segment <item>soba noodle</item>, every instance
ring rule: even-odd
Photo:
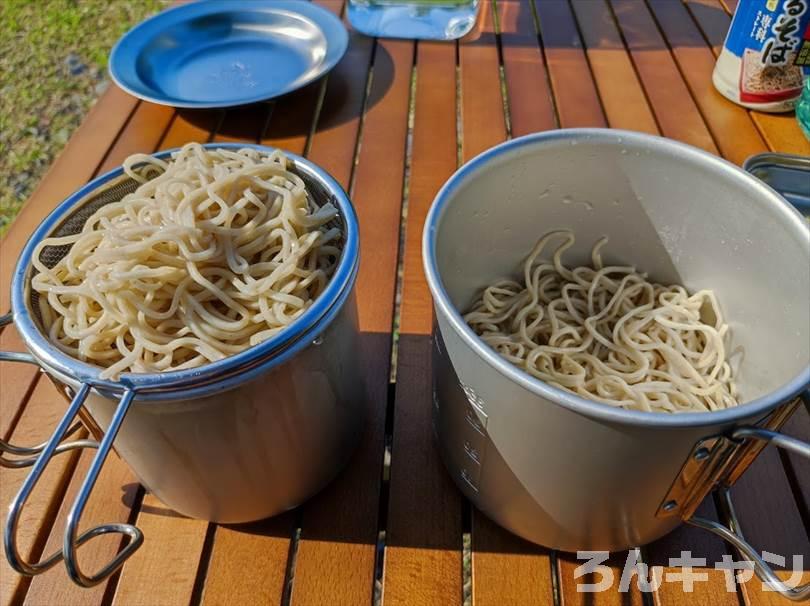
[[[323,290],[339,257],[340,228],[330,225],[338,211],[329,203],[317,208],[308,197],[303,180],[288,169],[288,159],[278,151],[268,155],[253,149],[206,149],[198,144],[187,144],[167,162],[147,155],[131,155],[124,163],[125,173],[141,184],[135,192],[97,210],[77,235],[44,239],[35,252],[32,285],[38,296],[42,319],[52,341],[67,354],[105,368],[101,376],[114,378],[122,371],[145,373],[192,368],[233,355],[274,335],[300,316]],[[70,245],[70,251],[51,269],[39,259],[44,247]]]
[[[464,318],[481,338],[504,358],[539,379],[589,399],[628,409],[673,413],[721,410],[738,404],[724,342],[728,332],[713,292],[705,289],[690,295],[682,286],[653,284],[631,266],[604,266],[600,254],[608,238],[601,238],[592,249],[592,267],[567,268],[562,261],[563,253],[575,243],[571,231],[553,231],[541,237],[523,265],[523,283],[506,279],[487,287]],[[550,260],[542,255],[548,243],[562,238]]]

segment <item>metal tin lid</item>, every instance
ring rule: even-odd
[[[749,157],[743,164],[743,169],[760,179],[780,194],[804,215],[810,218],[810,157],[780,153],[767,152]]]
[[[157,395],[161,399],[173,399],[193,393],[197,395],[213,392],[251,378],[258,367],[266,368],[269,362],[277,363],[292,351],[296,352],[324,329],[345,301],[355,282],[359,264],[359,226],[355,211],[346,193],[328,173],[300,156],[284,152],[306,184],[309,193],[322,203],[330,200],[336,207],[344,228],[343,250],[334,273],[324,291],[303,314],[282,331],[263,342],[224,359],[192,369],[159,373],[122,373],[117,381],[99,378],[102,368],[73,358],[53,345],[40,328],[30,308],[30,286],[31,260],[36,246],[82,207],[88,198],[106,185],[114,185],[124,172],[121,166],[97,178],[70,196],[52,211],[33,233],[22,252],[12,278],[11,293],[14,322],[25,345],[45,370],[58,377],[89,384],[106,393],[119,393],[127,389],[135,390],[140,397],[148,394]],[[252,148],[269,153],[274,149],[262,145],[234,143],[208,143],[205,148]],[[165,158],[177,150],[173,149],[154,154],[155,158]]]

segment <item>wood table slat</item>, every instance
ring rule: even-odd
[[[658,124],[663,135],[700,147],[712,153],[718,153],[716,146],[666,44],[644,2],[633,0],[610,0],[619,26],[638,73],[644,86]]]
[[[745,109],[728,101],[714,88],[711,77],[715,62],[714,56],[682,3],[665,0],[649,0],[648,5],[668,42],[682,73],[723,156],[737,164],[742,164],[747,156],[767,150],[766,145]],[[732,138],[727,133],[735,133]]]
[[[477,37],[468,43],[463,41],[459,44],[462,132],[462,160],[466,162],[485,150],[501,142],[506,139],[506,129],[503,98],[501,93],[499,67],[500,67],[492,6],[491,2],[482,2],[479,18],[479,31]]]
[[[132,505],[138,505],[133,500],[133,489],[138,486],[137,480],[124,462],[114,454],[109,456],[88,504],[83,527],[114,522],[128,522]],[[106,172],[118,166],[131,154],[154,151],[162,139],[174,116],[175,110],[143,101],[136,108],[126,128],[115,141],[98,172]],[[88,591],[73,585],[69,580],[63,565],[59,565],[46,573],[33,579],[26,600],[26,604],[47,606],[52,603],[85,605],[92,598],[101,600],[108,588],[108,582],[103,583]],[[93,453],[89,452],[81,455],[76,471],[70,479],[70,483],[49,538],[46,551],[61,549],[65,519],[84,477]],[[118,546],[118,535],[111,535],[101,546],[98,540],[83,549],[82,553],[88,553],[80,561],[93,572],[114,556]]]
[[[505,604],[550,604],[553,599],[553,587],[550,551],[517,537],[494,523],[476,509],[472,511],[472,593],[474,606],[501,606]]]
[[[472,513],[472,599],[476,606],[491,604],[521,604],[552,599],[552,584],[548,552],[522,540],[496,525],[474,509]],[[494,31],[493,17],[485,3],[483,9],[481,34],[472,42],[460,44],[459,49],[461,71],[462,160],[467,161],[484,150],[504,141],[507,135],[503,114],[503,101],[500,90],[498,51]],[[525,97],[533,98],[529,91],[538,85],[543,86],[545,82],[529,82],[512,80],[509,100],[518,102]]]
[[[430,336],[433,309],[421,267],[421,235],[425,214],[440,186],[456,167],[456,91],[454,79],[447,76],[455,71],[455,49],[453,45],[420,42],[418,46],[416,93],[409,203],[405,239],[403,287],[395,405],[383,595],[385,606],[408,605],[460,604],[462,592],[461,550],[462,546],[461,513],[462,501],[440,461],[431,430]]]
[[[730,25],[730,18],[718,0],[683,0],[685,4],[709,45],[714,55],[717,56],[721,50]]]
[[[398,240],[408,103],[413,46],[410,42],[379,43],[375,52],[371,39],[354,35],[348,53],[327,84],[323,107],[335,109],[321,114],[310,148],[310,159],[328,170],[347,190],[356,169],[354,201],[360,223],[360,236],[364,250],[380,250],[379,256],[362,258],[356,291],[361,329],[359,358],[366,380],[365,402],[366,416],[365,434],[347,468],[325,490],[302,507],[302,535],[299,541],[291,603],[349,605],[371,602],[373,594],[379,501],[390,356],[390,336],[397,257],[392,243]],[[372,50],[375,59],[362,140],[358,141]],[[355,144],[360,145],[359,165],[354,169]],[[380,171],[381,158],[386,162],[387,170]]]
[[[616,552],[600,566],[607,568],[602,572],[591,574],[582,574],[582,570],[577,570],[587,560],[578,558],[575,554],[567,553],[559,553],[557,557],[561,604],[567,606],[641,606],[644,602],[634,577],[626,591],[619,591],[625,553]],[[602,574],[607,575],[607,580],[613,579],[608,589],[603,591],[585,592],[579,586],[585,584],[598,584],[606,578]]]
[[[186,603],[195,585],[201,560],[211,554],[202,553],[209,524],[205,521],[186,518],[169,510],[153,495],[147,494],[134,522],[145,534],[144,544],[125,564],[121,571],[113,603],[119,606],[138,606],[153,604],[169,606]],[[227,132],[240,120],[239,109],[224,113],[220,111],[187,111],[177,112],[159,146],[163,149],[179,147],[188,142],[205,142],[212,139],[219,128]],[[256,124],[253,136],[245,142],[258,141],[263,124]]]
[[[279,516],[250,524],[234,525],[220,525],[216,527],[214,541],[201,602],[203,606],[226,606],[230,604],[248,605],[255,604],[280,604],[284,593],[288,557],[296,519],[296,512],[288,512]]]
[[[572,5],[582,36],[593,75],[609,125],[613,128],[626,129],[658,134],[658,127],[630,58],[622,40],[611,12],[605,0],[573,0]]]
[[[133,506],[136,502],[139,484],[126,464],[114,453],[109,455],[86,507],[79,530],[80,534],[93,526],[111,523],[127,523]],[[90,589],[79,587],[70,581],[63,564],[59,564],[45,573],[33,578],[25,600],[25,606],[82,606],[100,603],[108,589],[108,582],[102,583]],[[68,513],[83,482],[96,451],[90,450],[82,452],[52,527],[45,550],[49,554],[62,549],[64,530]],[[96,538],[78,549],[79,563],[86,574],[92,574],[111,561],[120,548],[121,535],[113,534]],[[152,536],[151,540],[159,542],[166,539]]]
[[[5,313],[10,309],[9,286],[13,270],[20,252],[34,230],[48,213],[65,198],[90,180],[105,157],[110,146],[127,122],[138,101],[112,84],[91,109],[79,128],[59,155],[19,213],[0,243],[0,302],[0,314]]]
[[[20,554],[28,561],[38,561],[59,506],[59,502],[78,455],[75,450],[54,457],[44,471],[21,514],[17,531],[17,542]],[[49,380],[40,380],[29,398],[25,411],[11,435],[12,443],[28,446],[36,445],[49,438],[66,407],[65,399]],[[20,604],[31,579],[22,577],[11,569],[4,555],[0,560],[0,605]],[[2,467],[0,471],[0,526],[5,530],[9,505],[24,481],[30,468],[24,469],[11,469]],[[76,439],[83,437],[86,433],[82,431],[76,435]]]
[[[203,550],[208,522],[184,517],[167,508],[153,495],[147,492],[141,505],[136,524],[146,536],[143,545],[127,562],[122,570],[113,601],[113,606],[187,606],[195,585],[197,572]]]
[[[605,116],[582,44],[570,5],[564,0],[536,0],[535,4],[538,18],[541,36],[555,101],[560,126],[564,128],[581,127],[603,127],[607,125]]]
[[[747,541],[761,553],[766,551],[786,558],[786,569],[791,570],[793,556],[797,555],[803,558],[803,569],[810,577],[810,537],[795,503],[790,485],[776,448],[770,445],[760,455],[732,488],[731,493],[742,531]],[[790,602],[774,593],[763,591],[762,584],[755,577],[744,584],[745,596],[752,605],[765,604],[780,604],[787,606]]]
[[[771,150],[778,152],[810,156],[810,141],[803,134],[798,124],[794,113],[770,114],[755,112],[750,112],[754,121],[762,132],[763,136]]]
[[[8,308],[8,283],[19,249],[46,212],[98,172],[116,167],[131,152],[179,146],[188,141],[259,141],[308,156],[353,190],[364,249],[357,289],[362,361],[368,384],[369,426],[357,453],[344,474],[298,511],[249,525],[217,526],[171,513],[150,494],[139,504],[140,490],[129,468],[113,454],[107,463],[83,519],[83,526],[135,518],[147,541],[114,582],[87,591],[69,584],[62,564],[32,580],[21,578],[0,561],[0,605],[107,604],[163,605],[253,603],[369,604],[372,599],[395,289],[397,257],[404,259],[401,319],[384,564],[383,604],[460,604],[462,600],[462,498],[441,463],[431,431],[430,336],[433,307],[422,275],[421,239],[424,216],[437,190],[457,166],[457,134],[465,160],[506,138],[555,126],[612,126],[663,134],[721,153],[734,162],[766,149],[810,155],[810,147],[792,115],[748,112],[722,98],[711,85],[711,70],[730,21],[731,0],[498,0],[498,38],[492,14],[484,14],[478,35],[456,44],[417,43],[415,116],[404,249],[398,251],[414,41],[371,40],[354,34],[346,57],[329,77],[274,102],[227,111],[181,112],[133,99],[114,87],[97,103],[0,244],[0,313]],[[732,550],[709,534],[686,526],[645,548],[645,559],[671,573],[667,559],[685,550],[707,558],[708,582],[696,584],[693,594],[668,581],[647,599],[637,591],[578,594],[573,572],[582,561],[571,554],[555,554],[525,542],[472,511],[472,595],[474,604],[551,603],[555,584],[562,604],[753,605],[787,604],[754,579],[727,593],[723,573],[708,567]],[[762,550],[809,555],[807,462],[769,448],[732,490],[746,537]],[[0,369],[0,434],[25,445],[46,437],[65,408],[64,398],[31,366],[1,364]],[[37,555],[60,547],[65,515],[94,452],[55,458],[29,505],[19,531],[23,547]],[[118,536],[96,538],[81,550],[83,565],[92,569],[108,559],[119,545]],[[27,470],[0,470],[0,506],[9,503]],[[810,439],[810,417],[804,408],[787,423],[786,432]],[[0,332],[0,349],[20,349],[19,339],[11,326]],[[608,563],[618,583],[625,554],[616,554]],[[502,66],[510,121],[504,119],[499,70]],[[342,14],[343,1],[321,0],[335,14]],[[458,51],[461,97],[456,99],[456,47]],[[461,107],[461,133],[456,133],[456,103]],[[701,514],[716,517],[713,505],[707,501]],[[288,557],[296,550],[296,564],[288,570]],[[299,522],[302,538],[292,542]],[[559,577],[550,575],[555,558]]]
[[[503,67],[509,107],[512,136],[516,137],[530,133],[555,128],[556,118],[542,49],[539,44],[531,3],[523,0],[499,0],[496,4],[503,60]]]
[[[27,400],[29,394],[40,375],[38,367],[29,364],[21,363],[1,362],[0,367],[0,428],[0,438],[7,439],[11,430]],[[16,329],[11,324],[0,333],[0,351],[26,352],[25,348]],[[19,446],[32,446],[29,444],[15,444]],[[0,284],[0,288],[6,285]],[[24,473],[22,470],[16,473]]]
[[[810,460],[795,453],[784,451],[782,457],[786,472],[792,479],[791,483],[798,511],[801,516],[802,514],[806,532],[810,535]],[[800,439],[806,443],[810,443],[810,412],[801,404],[796,411],[780,431],[790,436]]]
[[[168,129],[175,115],[175,109],[147,102],[141,102],[134,112],[127,126],[113,144],[100,167],[99,173],[104,173],[120,166],[127,157],[135,153],[147,153],[156,150],[160,141]]]
[[[648,566],[660,568],[656,574],[661,583],[655,593],[656,603],[661,606],[693,606],[697,604],[709,606],[738,606],[740,602],[735,582],[728,585],[725,573],[721,570],[714,568],[715,563],[721,562],[723,557],[728,551],[726,546],[722,541],[706,531],[687,525],[682,525],[668,535],[650,545],[645,549]],[[696,579],[691,588],[676,576],[685,571],[670,558],[682,558],[687,551],[689,557],[704,559],[703,564],[694,564],[694,571],[699,575],[706,575],[701,581]],[[696,515],[717,520],[717,514],[710,495],[697,510]]]

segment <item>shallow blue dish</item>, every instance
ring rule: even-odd
[[[339,19],[326,10],[303,0],[203,0],[164,11],[139,24],[122,37],[112,50],[109,65],[111,77],[121,88],[138,97],[155,103],[186,108],[210,108],[242,105],[269,99],[291,92],[315,80],[333,68],[345,52],[348,41],[347,31]]]

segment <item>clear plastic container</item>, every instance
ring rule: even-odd
[[[350,0],[348,6],[348,19],[353,27],[364,34],[371,36],[417,39],[448,40],[460,38],[469,32],[475,24],[481,0]]]

